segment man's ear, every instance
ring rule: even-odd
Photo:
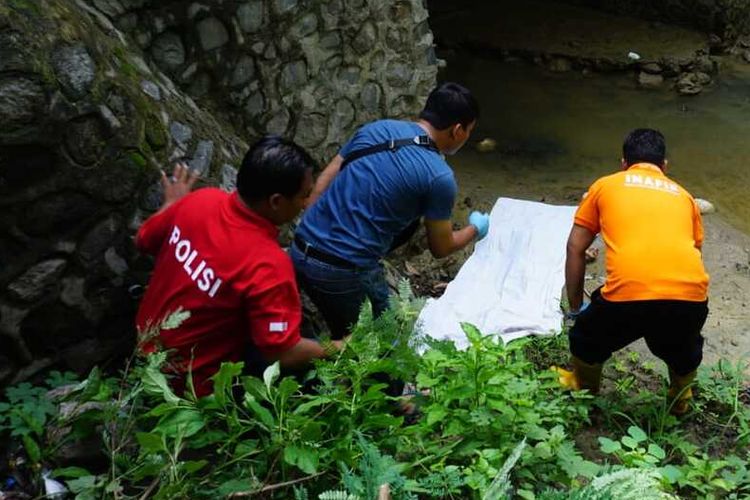
[[[661,167],[662,172],[666,173],[668,168],[668,163],[669,163],[667,159],[665,158]]]
[[[628,168],[628,166],[626,160],[623,158],[621,158],[621,166],[622,170],[627,170]]]
[[[268,197],[268,201],[269,205],[272,210],[277,210],[280,208],[283,198],[284,198],[282,194],[278,193],[274,193]]]
[[[460,123],[455,123],[451,128],[451,138],[455,139],[459,137],[459,133],[461,132],[462,126]]]

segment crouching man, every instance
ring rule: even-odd
[[[302,148],[287,140],[276,137],[266,137],[255,144],[245,156],[237,177],[237,190],[230,194],[214,187],[189,192],[197,177],[184,165],[177,165],[171,179],[163,178],[165,201],[160,210],[144,222],[137,234],[136,243],[139,250],[156,257],[155,268],[136,318],[139,333],[157,330],[158,336],[144,341],[143,350],[153,350],[157,345],[171,351],[169,370],[183,376],[175,384],[178,389],[184,387],[184,375],[191,371],[196,394],[200,397],[213,391],[210,378],[224,361],[241,361],[250,353],[249,357],[270,362],[278,360],[283,368],[300,368],[312,360],[326,356],[323,348],[318,342],[300,337],[301,305],[291,260],[277,242],[279,225],[289,222],[299,214],[312,190],[314,161]],[[190,312],[190,317],[175,329],[159,329],[162,319],[180,308]]]
[[[701,251],[703,232],[700,212],[692,196],[684,189],[665,175],[667,166],[665,140],[660,131],[638,128],[628,135],[623,146],[622,171],[599,179],[591,186],[577,210],[567,245],[566,284],[571,313],[576,320],[569,334],[573,371],[559,370],[563,385],[575,389],[588,389],[595,393],[599,388],[602,365],[614,352],[643,337],[652,353],[664,361],[669,368],[670,382],[669,395],[672,413],[685,414],[692,394],[690,385],[702,360],[703,338],[700,334],[708,313],[707,298],[708,276],[703,265]],[[585,251],[600,232],[606,247],[606,282],[592,296],[590,305],[582,308],[585,261]]]

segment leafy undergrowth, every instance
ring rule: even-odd
[[[680,421],[668,414],[662,380],[633,356],[615,360],[607,388],[600,397],[560,391],[554,372],[541,368],[560,361],[566,351],[565,338],[518,340],[505,347],[466,324],[464,328],[471,347],[459,352],[451,343],[426,341],[411,334],[419,305],[404,286],[390,313],[375,321],[365,310],[347,349],[335,358],[319,362],[302,380],[280,374],[277,364],[267,368],[262,378],[244,377],[242,363],[225,363],[214,379],[215,392],[206,398],[174,394],[161,370],[166,353],[135,359],[118,378],[106,378],[96,369],[81,383],[66,375],[52,374],[45,387],[24,384],[8,389],[0,410],[0,447],[6,458],[0,468],[0,489],[9,498],[42,498],[45,493],[43,476],[57,480],[77,499],[185,498],[374,499],[381,485],[387,483],[393,498],[518,498],[557,499],[742,498],[750,494],[750,473],[747,469],[750,412],[744,401],[743,366],[724,363],[702,370],[697,382],[695,410]],[[396,379],[415,381],[417,415],[403,415],[403,401],[390,395]]]

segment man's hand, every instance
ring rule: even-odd
[[[477,239],[480,240],[486,236],[489,230],[490,220],[489,215],[485,213],[474,211],[469,216],[469,224],[475,227],[477,231]]]
[[[172,176],[168,178],[162,170],[161,175],[161,180],[164,190],[164,200],[161,211],[188,194],[199,177],[199,173],[190,169],[185,163],[180,162],[175,165]]]
[[[590,303],[586,302],[577,310],[571,310],[569,311],[565,314],[566,318],[571,320],[575,320],[589,307]]]

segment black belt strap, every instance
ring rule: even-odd
[[[358,266],[338,256],[332,255],[317,249],[306,242],[299,236],[295,235],[294,239],[294,243],[297,247],[305,256],[309,256],[327,264],[346,269],[355,270],[359,268]]]
[[[400,148],[406,146],[418,146],[427,148],[439,153],[436,143],[427,135],[420,135],[415,137],[400,139],[393,139],[383,143],[353,151],[346,156],[340,168],[341,171],[350,163],[365,156],[385,151],[390,151],[394,152]]]

